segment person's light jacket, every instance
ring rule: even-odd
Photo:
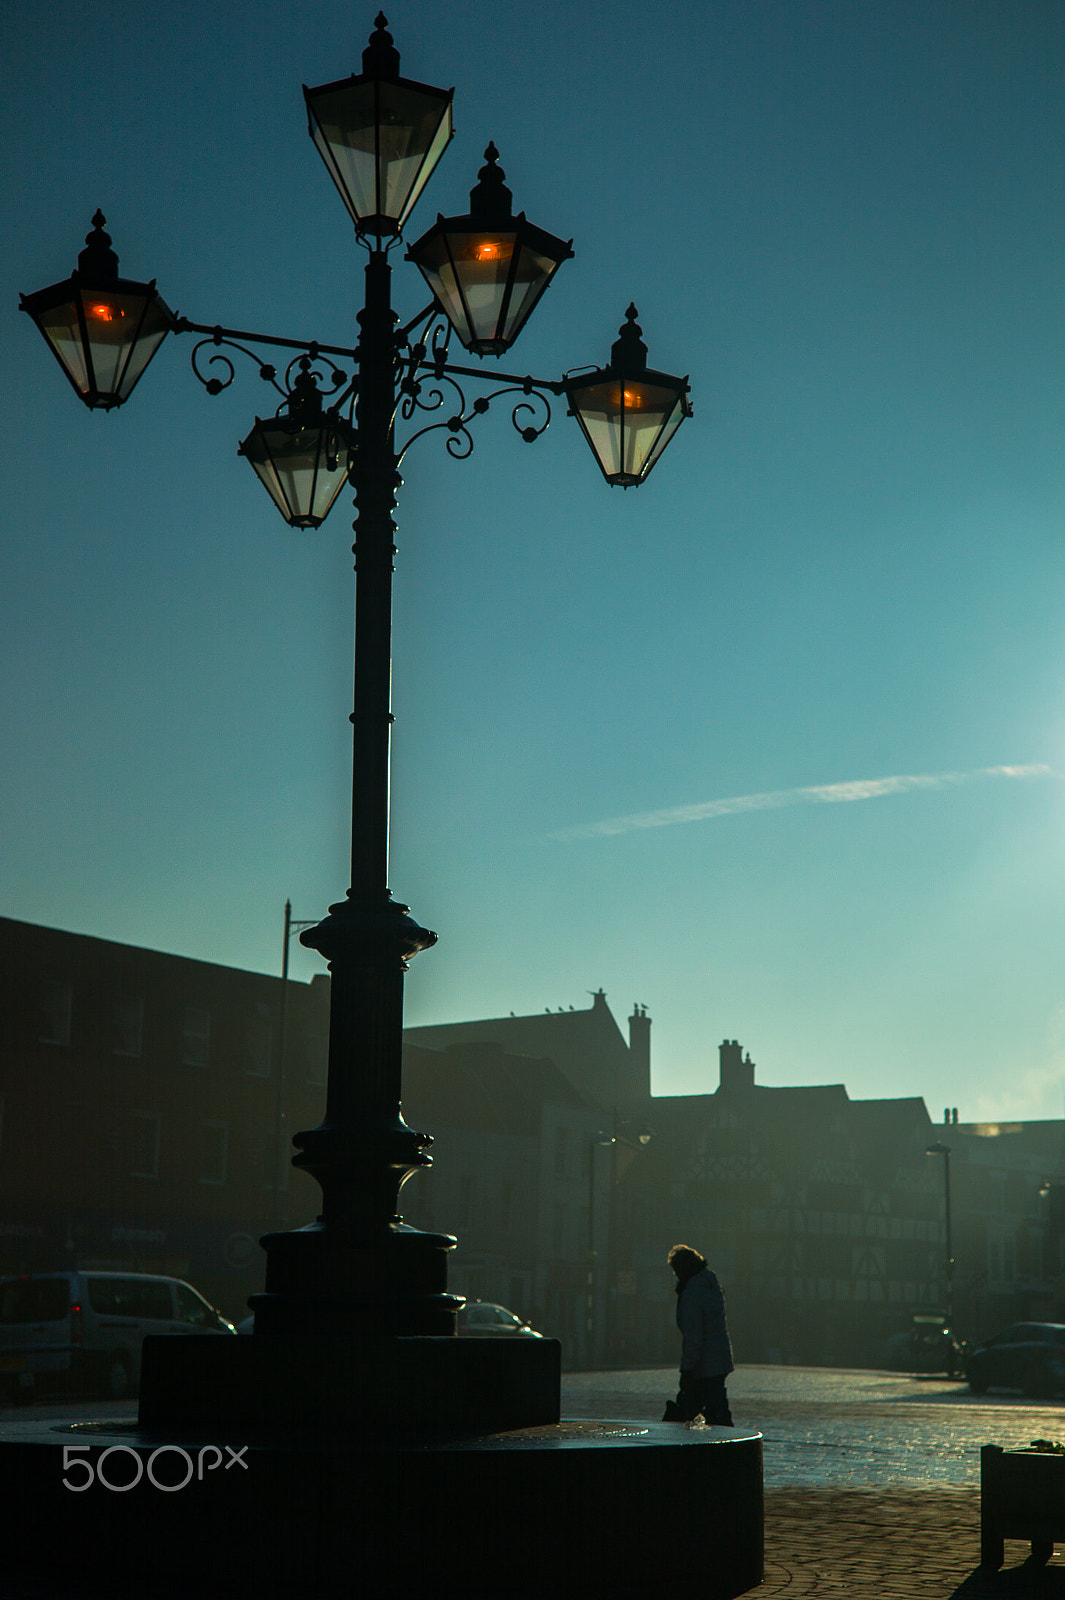
[[[676,1321],[682,1335],[681,1372],[690,1372],[699,1377],[725,1376],[735,1370],[726,1320],[724,1298],[717,1277],[705,1267],[688,1279],[678,1295]]]

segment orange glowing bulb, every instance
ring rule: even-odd
[[[475,259],[479,261],[492,261],[500,259],[502,252],[500,246],[496,243],[479,243],[475,248]]]
[[[102,303],[88,307],[88,315],[95,320],[106,322],[113,321],[124,316],[124,311],[105,303]]]

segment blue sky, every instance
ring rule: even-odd
[[[411,1024],[581,1005],[601,985],[619,1018],[638,1000],[650,1008],[658,1092],[713,1088],[720,1039],[741,1038],[766,1083],[844,1082],[855,1097],[918,1094],[967,1118],[1062,1115],[1065,1103],[1065,11],[1057,0],[714,0],[668,6],[410,0],[387,10],[406,76],[455,88],[455,138],[412,217],[410,237],[465,206],[486,143],[494,139],[518,208],[575,247],[505,365],[546,377],[605,357],[632,298],[655,366],[690,375],[695,410],[644,487],[608,489],[572,422],[562,415],[529,447],[493,412],[463,464],[430,436],[405,461],[394,621],[393,892],[442,937],[407,978]],[[212,400],[189,373],[190,338],[168,340],[126,408],[104,416],[79,407],[16,299],[67,274],[98,205],[128,276],[156,277],[165,300],[192,319],[346,344],[353,341],[364,259],[307,133],[300,89],[356,71],[376,7],[282,0],[114,4],[102,24],[71,4],[44,0],[0,20],[5,424],[8,470],[0,515],[0,692],[4,785],[0,912],[19,918],[255,969],[279,969],[283,900],[312,918],[346,887],[351,637],[350,516],[344,500],[316,534],[287,530],[235,447],[272,405],[252,366]],[[396,261],[396,308],[411,316],[425,300],[416,269]],[[309,977],[318,959],[294,947],[293,972]]]

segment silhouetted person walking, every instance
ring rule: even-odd
[[[699,1252],[685,1245],[676,1245],[669,1252],[668,1263],[676,1275],[677,1306],[676,1321],[682,1335],[679,1390],[676,1401],[667,1402],[663,1421],[689,1422],[702,1413],[707,1423],[733,1427],[726,1390],[726,1379],[734,1366],[726,1319],[724,1297],[718,1281]]]

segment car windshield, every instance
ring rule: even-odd
[[[0,1325],[62,1320],[67,1314],[70,1303],[68,1281],[63,1278],[40,1277],[0,1282]]]

